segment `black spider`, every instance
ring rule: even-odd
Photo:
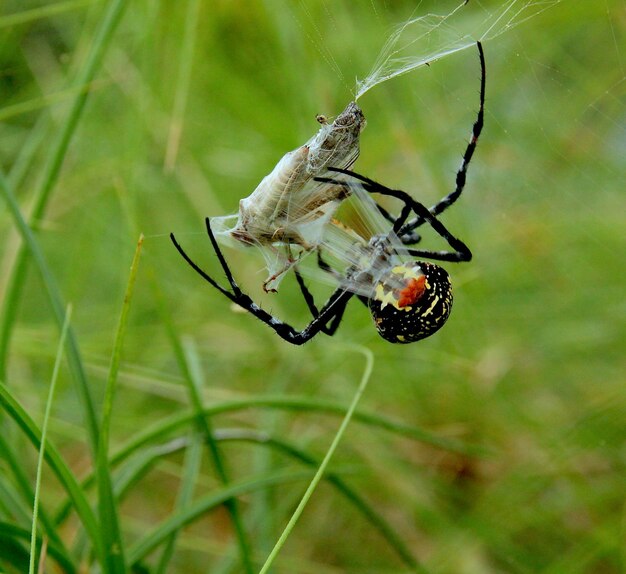
[[[224,288],[193,262],[171,234],[171,239],[178,251],[193,269],[230,300],[249,312],[268,325],[283,339],[293,344],[303,344],[321,332],[332,336],[339,326],[348,302],[355,294],[348,288],[352,281],[371,281],[372,289],[370,296],[356,295],[370,310],[379,334],[388,341],[399,343],[409,343],[428,337],[441,328],[449,316],[452,300],[449,276],[443,268],[435,264],[417,260],[399,265],[390,263],[395,256],[406,255],[438,261],[462,262],[471,260],[472,255],[465,243],[452,235],[436,217],[459,198],[465,185],[467,170],[483,127],[486,76],[484,56],[481,44],[477,43],[481,65],[480,106],[456,179],[455,189],[429,209],[405,192],[388,188],[366,177],[346,169],[328,168],[332,171],[348,176],[348,180],[318,176],[317,181],[346,187],[348,194],[358,186],[369,193],[375,193],[399,199],[404,205],[397,219],[378,205],[378,209],[393,225],[388,235],[374,237],[370,240],[368,253],[371,257],[371,266],[364,268],[351,268],[322,308],[318,309],[299,271],[295,269],[296,278],[307,305],[314,318],[305,328],[299,331],[290,325],[281,321],[255,304],[237,285],[212,231],[209,218],[206,218],[207,233],[230,286],[230,290]],[[410,248],[421,240],[415,230],[426,223],[450,245],[453,251],[435,251]],[[318,263],[323,270],[337,274],[325,262],[318,250]],[[386,270],[382,275],[372,273],[374,268]]]

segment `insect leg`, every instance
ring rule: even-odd
[[[299,345],[305,343],[326,327],[327,323],[333,319],[346,305],[353,294],[340,288],[333,293],[319,313],[303,330],[298,331],[290,325],[281,321],[255,304],[250,297],[241,291],[234,278],[212,232],[209,219],[207,217],[207,231],[216,254],[233,292],[223,288],[188,256],[177,241],[173,233],[169,235],[175,247],[188,264],[205,280],[230,300],[244,309],[269,326],[283,339],[293,344]]]

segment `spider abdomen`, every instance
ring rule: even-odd
[[[376,286],[374,296],[369,299],[369,308],[380,336],[393,343],[409,343],[423,339],[433,334],[444,325],[450,313],[452,302],[451,284],[448,273],[438,265],[416,261],[394,267],[380,279]]]

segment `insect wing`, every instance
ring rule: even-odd
[[[358,181],[348,178],[343,184],[348,191],[348,197],[341,206],[338,216],[331,219],[324,227],[318,246],[319,257],[322,261],[321,265],[311,265],[313,258],[308,258],[306,268],[298,267],[307,275],[311,276],[314,280],[334,285],[338,283],[347,290],[366,297],[372,297],[381,277],[388,274],[390,268],[402,264],[407,258],[394,251],[394,247],[402,244],[391,228],[391,223],[385,219],[373,198]]]

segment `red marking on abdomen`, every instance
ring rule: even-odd
[[[423,275],[416,279],[414,278],[409,280],[405,288],[399,291],[398,307],[404,307],[413,304],[422,296],[425,290],[426,277]]]

